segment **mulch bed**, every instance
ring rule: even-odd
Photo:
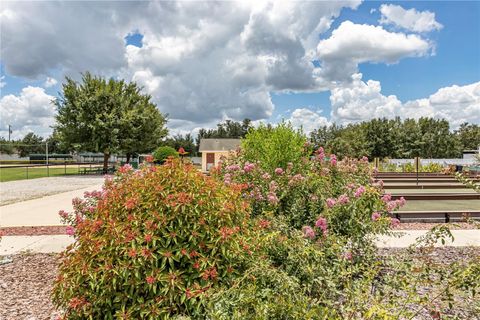
[[[58,255],[54,254],[21,254],[12,257],[13,262],[0,265],[0,320],[48,320],[57,318],[59,314],[55,309],[51,301],[51,293],[57,270]]]
[[[66,234],[66,226],[26,226],[24,227],[6,227],[0,228],[0,236],[25,236],[48,235],[62,235]],[[445,225],[449,226],[451,230],[469,230],[476,229],[475,225],[463,222],[458,223],[402,223],[394,230],[430,230],[432,227],[440,225]]]
[[[24,226],[22,227],[6,227],[0,228],[0,236],[27,236],[48,235],[61,235],[66,234],[66,226]]]
[[[0,265],[0,320],[49,320],[56,319],[60,312],[56,311],[51,301],[51,292],[56,275],[59,258],[58,254],[21,254],[12,256],[13,262]],[[444,248],[435,248],[433,254],[440,263],[449,263],[455,261],[471,259],[476,256],[480,255],[480,248],[464,248],[446,247]],[[405,249],[379,249],[380,255],[397,255],[405,251]]]

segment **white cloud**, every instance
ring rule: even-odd
[[[390,4],[384,4],[379,8],[382,15],[379,21],[382,24],[389,24],[397,26],[413,32],[427,32],[435,30],[440,30],[444,26],[435,20],[435,13],[428,11],[419,12],[414,8],[407,10],[398,5]]]
[[[321,111],[316,112],[307,108],[296,108],[291,114],[290,118],[286,120],[291,122],[292,126],[296,128],[302,128],[303,132],[307,134],[318,128],[323,126],[327,126],[331,124],[326,117],[322,116]]]
[[[50,77],[47,77],[46,81],[44,83],[44,87],[47,88],[54,86],[59,82],[55,79]]]
[[[392,116],[404,111],[406,115],[429,114],[436,116],[445,115],[477,122],[478,94],[461,87],[439,91],[437,95],[424,99],[403,103],[395,96],[383,96],[379,81],[363,81],[357,67],[362,63],[396,63],[405,57],[421,57],[433,54],[434,44],[423,36],[385,30],[382,26],[363,25],[345,21],[326,39],[318,40],[345,7],[355,9],[360,5],[360,0],[342,1],[281,2],[275,1],[211,2],[166,2],[162,1],[120,2],[83,2],[74,4],[67,2],[5,2],[0,10],[2,22],[2,63],[7,74],[30,79],[44,79],[49,75],[68,75],[78,78],[80,72],[89,71],[108,77],[117,77],[138,82],[151,95],[161,111],[169,116],[169,126],[173,132],[184,133],[203,127],[213,127],[220,121],[227,119],[240,120],[246,117],[256,120],[267,119],[275,112],[270,92],[317,92],[331,90],[332,120],[346,123],[381,116]],[[43,102],[39,104],[33,97],[48,96],[42,88],[26,87],[18,96],[10,95],[2,98],[2,127],[5,118],[21,126],[45,132],[53,121],[53,107]],[[327,123],[327,119],[320,113],[299,107],[291,113],[291,121],[297,125],[304,124],[305,131],[317,124]],[[410,25],[397,19],[399,15],[384,13],[399,6],[382,6],[383,23],[393,23],[406,29]],[[141,48],[125,44],[124,36],[136,32],[143,35]],[[440,28],[434,19],[410,28]],[[428,13],[401,9],[410,16],[412,12],[423,17],[429,17]],[[462,106],[462,112],[452,112],[454,103]],[[47,78],[44,87],[54,85],[55,79]],[[320,69],[312,65],[311,60],[320,60]],[[41,110],[44,114],[38,119],[34,116]]]
[[[322,68],[320,75],[333,81],[349,81],[352,75],[358,71],[358,65],[365,62],[393,64],[406,57],[419,57],[429,55],[433,49],[433,44],[417,35],[391,32],[384,29],[380,26],[375,26],[363,24],[356,24],[350,21],[344,21],[338,28],[333,31],[330,38],[320,41],[317,47],[317,54],[322,62]]]
[[[55,108],[51,102],[55,97],[46,94],[44,89],[39,87],[33,87],[29,86],[22,89],[21,93],[17,95],[12,94],[4,96],[0,99],[0,135],[4,136],[8,135],[8,125],[12,125],[14,138],[20,138],[27,132],[32,131],[43,136],[49,135],[52,130],[50,127],[54,123],[53,119]]]
[[[393,117],[398,109],[401,107],[401,103],[396,96],[385,96],[381,94],[381,87],[380,82],[371,80],[367,81],[366,83],[362,81],[362,74],[353,74],[351,83],[347,85],[337,87],[332,89],[330,98],[332,109],[331,117],[333,121],[340,123],[345,123],[361,121],[377,117]]]
[[[354,74],[351,84],[334,88],[331,92],[330,100],[332,107],[331,117],[333,121],[343,124],[362,121],[380,117],[393,118],[397,116],[404,118],[415,118],[426,117],[443,118],[449,121],[453,128],[458,127],[462,122],[480,123],[480,82],[464,86],[459,86],[455,85],[448,87],[442,88],[427,98],[413,100],[403,103],[394,95],[386,96],[381,93],[381,84],[377,81],[370,80],[363,82],[361,74]]]
[[[0,76],[0,88],[3,88],[6,84],[5,80],[4,82],[5,76]]]
[[[284,2],[270,1],[228,2],[84,2],[73,5],[67,2],[9,2],[2,6],[2,61],[8,74],[30,78],[44,77],[54,70],[78,78],[78,73],[89,70],[95,73],[138,81],[153,98],[162,112],[168,113],[170,119],[200,124],[220,121],[225,118],[239,120],[246,117],[256,120],[270,117],[274,107],[270,97],[271,91],[304,91],[327,90],[326,82],[315,74],[312,63],[319,34],[326,31],[344,7],[355,9],[361,0],[328,2]],[[124,37],[134,31],[143,34],[142,47],[126,46]]]

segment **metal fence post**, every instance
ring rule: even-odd
[[[26,169],[26,177],[28,180],[28,170],[29,166],[27,164]]]

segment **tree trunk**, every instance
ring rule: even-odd
[[[110,156],[110,154],[108,153],[104,153],[103,166],[103,173],[106,174],[108,173],[108,163]]]
[[[132,154],[128,153],[126,155],[126,163],[129,164],[130,163],[131,155]]]

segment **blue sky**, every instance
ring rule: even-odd
[[[480,80],[480,1],[365,1],[356,10],[344,9],[338,19],[335,20],[330,31],[322,35],[321,38],[328,38],[333,30],[346,20],[362,24],[377,24],[380,17],[379,8],[381,4],[390,3],[402,6],[406,9],[415,8],[420,11],[428,10],[436,14],[436,19],[444,26],[442,30],[432,32],[428,35],[436,44],[436,55],[423,58],[407,58],[396,64],[389,65],[381,63],[362,63],[359,68],[365,79],[374,79],[380,81],[382,85],[382,92],[386,95],[396,95],[401,101],[405,101],[424,98],[434,93],[440,88],[455,85],[466,85]],[[331,110],[328,92],[315,93],[285,94],[279,93],[273,94],[272,99],[277,107],[276,117],[282,117],[288,109],[293,111],[296,107],[308,106],[314,109],[321,110],[323,114],[328,115]]]
[[[248,4],[237,2],[175,3],[153,2],[87,2],[74,5],[68,2],[40,2],[30,5],[19,2],[9,2],[1,6],[2,20],[0,72],[2,76],[0,134],[6,136],[5,126],[12,122],[18,135],[31,131],[44,135],[49,135],[55,111],[49,103],[59,93],[65,74],[74,77],[87,70],[106,76],[136,81],[151,95],[161,111],[169,115],[171,133],[195,132],[201,127],[214,127],[216,123],[228,118],[239,120],[246,117],[275,123],[283,118],[309,130],[335,122],[342,124],[378,117],[409,117],[426,116],[451,118],[452,128],[465,121],[480,123],[480,1],[353,1],[345,4],[334,2],[297,2],[285,4],[262,2]]]

